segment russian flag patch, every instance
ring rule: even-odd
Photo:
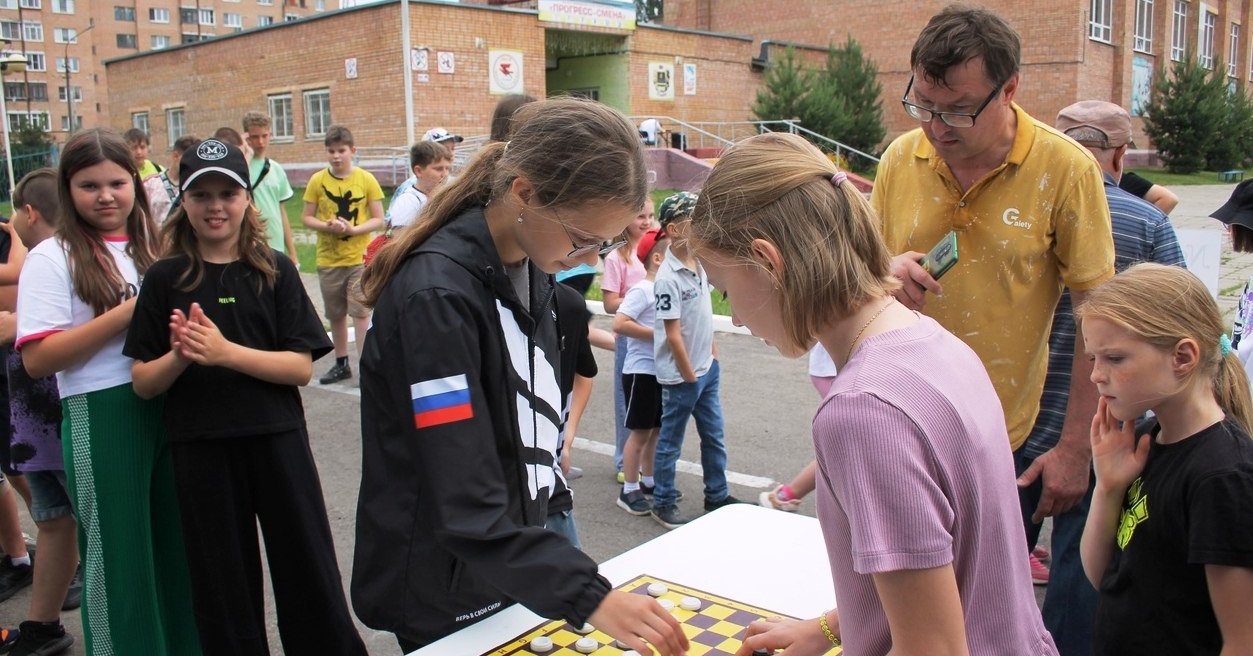
[[[425,381],[411,385],[411,396],[416,427],[421,429],[473,418],[473,412],[467,378],[463,374]]]

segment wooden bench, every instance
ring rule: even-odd
[[[1244,170],[1231,170],[1220,172],[1220,179],[1225,182],[1236,182],[1244,179]]]

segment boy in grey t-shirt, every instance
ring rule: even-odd
[[[710,286],[703,270],[685,247],[683,240],[697,197],[692,193],[680,192],[664,200],[658,212],[659,222],[672,241],[657,274],[654,287],[655,297],[654,349],[657,380],[662,389],[662,416],[654,469],[655,483],[652,518],[671,530],[690,521],[678,512],[675,472],[688,420],[694,416],[701,442],[701,460],[704,476],[704,509],[709,511],[740,501],[729,494],[725,474],[727,458],[723,435],[723,420],[719,397],[719,366],[714,353]]]

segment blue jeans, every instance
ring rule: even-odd
[[[675,505],[677,498],[675,479],[676,468],[689,418],[694,417],[699,435],[704,484],[704,499],[709,502],[723,501],[728,495],[726,473],[727,455],[724,442],[722,413],[719,396],[720,364],[715,359],[709,371],[694,383],[685,382],[674,385],[662,385],[662,413],[660,433],[656,450],[655,469],[654,510]]]
[[[613,383],[614,388],[615,428],[615,450],[614,459],[616,471],[623,472],[623,455],[624,447],[630,432],[625,426],[626,410],[624,391],[622,385],[622,372],[625,360],[627,347],[627,338],[619,334],[615,339],[615,359]]]
[[[1080,542],[1092,499],[1095,477],[1090,473],[1087,493],[1074,508],[1053,518],[1052,555],[1049,584],[1047,588],[1042,612],[1044,624],[1052,635],[1061,656],[1089,656],[1092,652],[1093,623],[1099,596],[1083,572],[1080,551]],[[1028,488],[1020,488],[1019,495],[1028,545],[1035,545],[1042,527],[1030,521],[1042,493],[1042,482],[1038,480]],[[1021,475],[1034,461],[1020,450],[1014,454],[1017,475]]]
[[[572,509],[565,511],[560,511],[547,515],[545,528],[566,537],[576,548],[581,549],[581,544],[578,535],[575,521],[574,510]]]

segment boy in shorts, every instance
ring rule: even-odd
[[[360,356],[369,323],[369,310],[360,302],[360,281],[366,248],[373,232],[384,227],[383,192],[375,177],[363,169],[354,166],[353,159],[356,150],[351,132],[343,126],[330,126],[324,140],[329,166],[311,176],[303,196],[305,203],[302,220],[305,226],[317,232],[316,264],[326,317],[330,321],[336,363],[318,382],[325,385],[352,378],[347,342],[347,317],[353,318],[357,351]]]

